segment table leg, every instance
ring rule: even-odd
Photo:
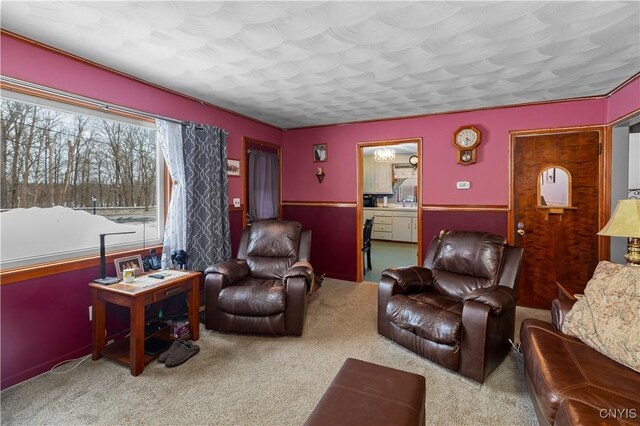
[[[198,276],[191,279],[192,284],[191,289],[188,294],[189,296],[189,318],[191,337],[192,340],[195,341],[199,340],[199,308],[200,304],[199,289],[200,280]]]
[[[135,297],[131,305],[130,312],[130,371],[133,376],[137,376],[143,372],[144,366],[144,343],[145,337],[144,333],[145,313],[144,297]]]
[[[105,347],[106,342],[105,331],[106,324],[105,317],[106,317],[105,310],[105,302],[98,297],[98,290],[94,288],[92,291],[92,308],[93,312],[92,325],[92,360],[99,360],[102,356],[102,351]]]

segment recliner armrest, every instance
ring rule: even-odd
[[[562,331],[562,327],[564,319],[573,306],[577,300],[570,300],[566,298],[557,298],[552,301],[551,312],[552,324],[557,331]]]
[[[249,275],[249,268],[247,264],[244,260],[233,259],[231,260],[218,262],[210,267],[206,268],[204,272],[205,276],[212,273],[217,273],[226,276],[230,284],[237,282]]]
[[[399,267],[386,269],[382,273],[382,277],[393,278],[405,293],[410,293],[423,292],[432,286],[432,279],[433,279],[431,270],[420,266],[412,266],[410,267]]]
[[[297,277],[304,278],[307,288],[308,292],[311,292],[313,283],[314,275],[313,269],[310,263],[305,261],[300,261],[295,263],[292,267],[283,274],[283,281],[286,285],[288,279]]]
[[[464,302],[471,301],[485,304],[492,308],[490,312],[492,316],[497,317],[501,316],[505,313],[515,308],[517,301],[517,291],[509,287],[503,286],[492,286],[492,287],[476,289],[468,293],[463,300]]]

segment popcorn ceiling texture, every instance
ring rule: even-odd
[[[203,2],[3,2],[1,22],[2,28],[140,78],[284,128],[375,119],[606,94],[640,70],[640,2],[541,2]]]

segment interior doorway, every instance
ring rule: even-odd
[[[422,167],[422,138],[417,138],[376,141],[358,143],[357,148],[358,197],[357,202],[357,280],[378,282],[382,271],[386,268],[407,265],[419,265],[422,261],[421,185]],[[370,241],[366,240],[370,233]]]
[[[618,201],[624,199],[640,199],[640,111],[625,118],[611,127],[611,199],[611,213],[615,210]],[[616,237],[610,239],[610,261],[617,263],[626,263],[624,256],[628,250],[628,242],[626,238]]]
[[[243,195],[244,202],[243,209],[243,228],[250,226],[252,221],[264,219],[281,219],[281,196],[282,192],[281,147],[278,145],[250,138],[244,136],[242,144],[243,159],[242,163]]]

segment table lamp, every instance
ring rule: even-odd
[[[128,231],[126,232],[121,232],[103,233],[99,234],[100,238],[100,278],[95,279],[92,281],[99,284],[108,285],[113,284],[121,280],[116,277],[107,277],[106,275],[105,236],[108,235],[129,234],[137,232],[135,231]]]
[[[628,264],[640,265],[640,199],[627,199],[618,201],[615,211],[608,222],[603,229],[597,235],[623,237],[629,238],[628,247],[628,253],[624,256]]]

